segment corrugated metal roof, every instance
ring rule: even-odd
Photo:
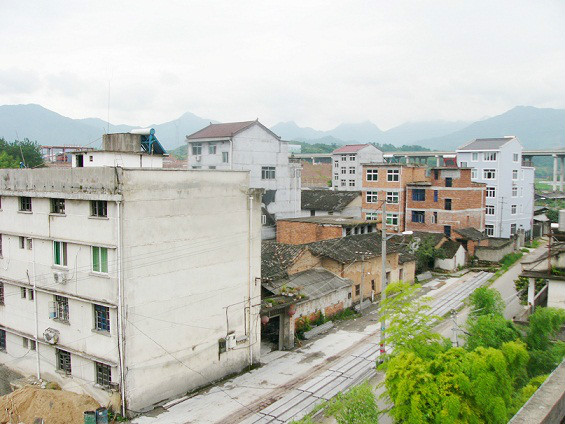
[[[457,149],[458,150],[477,150],[481,151],[488,150],[497,150],[505,144],[511,141],[516,138],[513,135],[508,137],[492,138],[488,138],[476,139],[472,141]]]
[[[357,144],[355,145],[346,145],[337,149],[332,152],[333,154],[346,153],[355,153],[364,148],[370,145],[368,144]]]

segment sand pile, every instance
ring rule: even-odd
[[[21,423],[32,424],[36,418],[43,418],[45,424],[72,424],[84,422],[84,411],[95,410],[100,406],[94,399],[86,395],[81,395],[70,392],[59,390],[43,389],[36,387],[28,386],[7,395],[0,397],[0,423]]]

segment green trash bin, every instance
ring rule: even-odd
[[[96,424],[96,412],[94,411],[85,411],[84,414],[84,424]]]
[[[108,409],[103,407],[96,409],[96,424],[108,424]]]

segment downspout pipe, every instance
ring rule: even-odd
[[[252,235],[253,227],[253,197],[251,194],[249,197],[249,224],[248,247],[248,311],[249,345],[249,358],[250,366],[254,365],[253,364],[253,346],[252,321],[252,314],[251,310],[252,304],[251,300],[252,296],[252,281],[253,277],[252,260],[252,247],[253,233]]]
[[[121,403],[122,416],[126,416],[125,378],[125,371],[124,367],[125,362],[124,353],[124,337],[123,314],[123,289],[122,262],[122,224],[121,201],[116,201],[117,209],[118,240],[117,241],[117,268],[118,290],[118,307],[117,311],[118,331],[118,346],[120,370],[120,386],[122,402]]]

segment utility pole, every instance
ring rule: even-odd
[[[363,307],[363,296],[364,292],[363,288],[364,284],[365,266],[365,258],[364,254],[361,255],[362,263],[362,274],[361,278],[360,297],[360,303],[359,310],[362,311]]]
[[[382,207],[382,226],[381,235],[382,239],[381,254],[382,259],[381,280],[381,300],[380,304],[381,314],[381,324],[380,355],[384,357],[385,353],[385,336],[386,320],[382,313],[382,307],[384,302],[386,298],[386,287],[387,283],[386,278],[386,255],[387,251],[386,244],[387,240],[386,229],[386,197]]]

